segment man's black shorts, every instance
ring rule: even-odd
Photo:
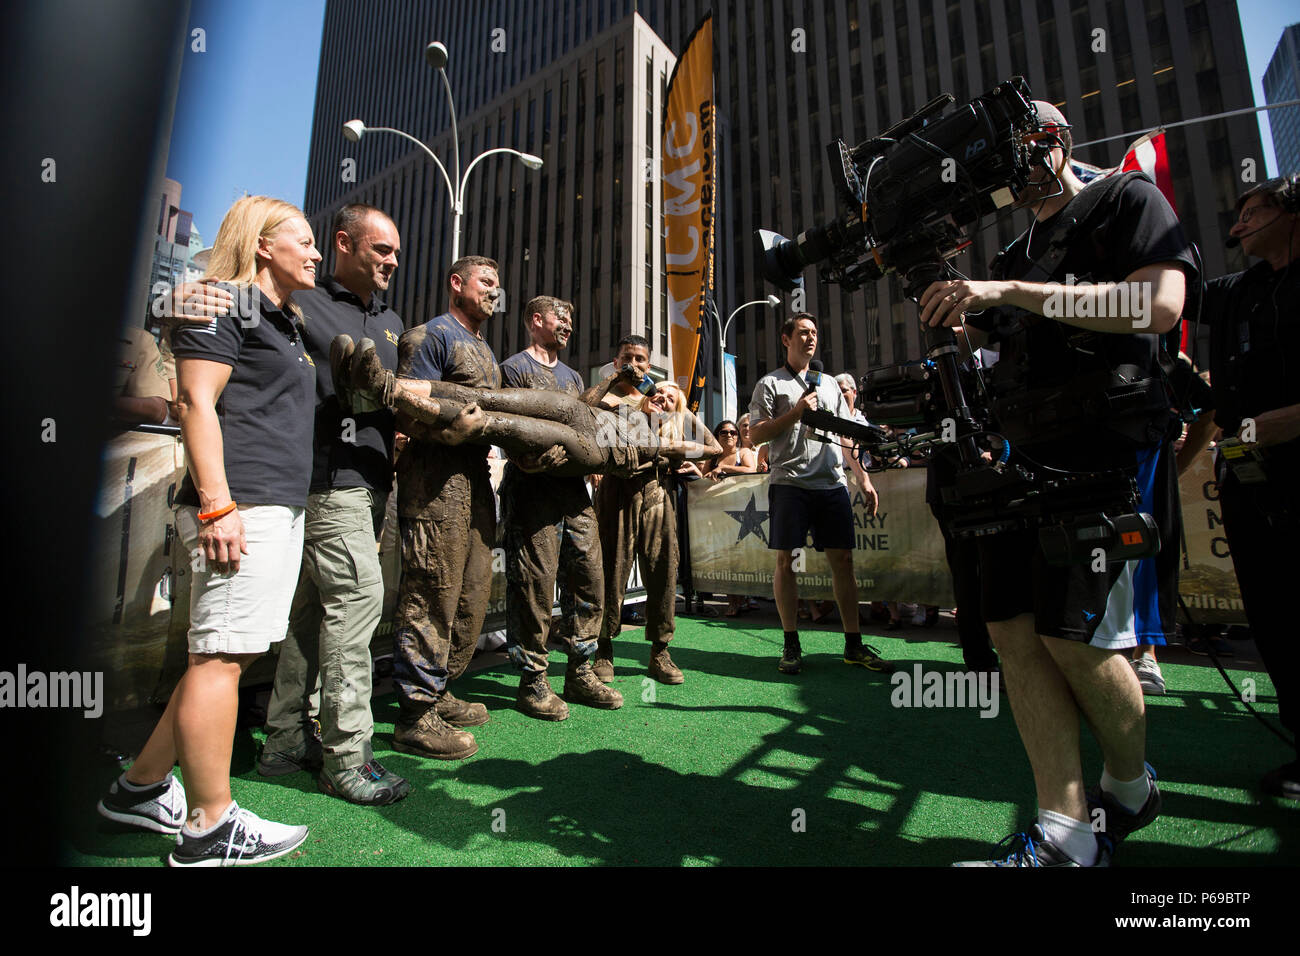
[[[811,529],[814,550],[837,549],[852,550],[855,545],[853,510],[847,488],[842,485],[831,489],[817,490],[782,484],[770,484],[768,491],[770,530],[769,550],[790,551],[806,547],[808,533]]]
[[[1154,515],[1162,538],[1162,555],[1137,561],[1108,565],[1101,571],[1094,571],[1090,562],[1058,567],[1048,565],[1040,548],[1037,530],[1006,532],[979,539],[983,615],[986,622],[1001,622],[1031,612],[1037,634],[1088,643],[1102,649],[1126,649],[1139,643],[1164,644],[1173,631],[1173,603],[1176,590],[1176,559],[1179,546],[1176,520],[1177,490],[1172,451],[1167,448],[1153,447],[1115,455],[1116,464],[1125,464],[1138,484],[1141,511]]]

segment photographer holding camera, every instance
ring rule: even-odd
[[[1295,176],[1267,181],[1245,192],[1237,202],[1238,221],[1232,226],[1228,243],[1261,260],[1245,271],[1208,282],[1205,313],[1212,326],[1210,366],[1216,421],[1228,439],[1220,444],[1218,479],[1223,521],[1250,629],[1277,692],[1281,722],[1294,734],[1300,729],[1294,708],[1294,683],[1298,671],[1292,593],[1300,563],[1294,544],[1300,531],[1300,512],[1294,500],[1300,482],[1300,378],[1294,367],[1300,355],[1300,322],[1295,321],[1300,300],[1300,182]],[[1264,776],[1260,786],[1266,793],[1295,799],[1300,796],[1300,760],[1294,759]]]
[[[1028,231],[998,258],[993,281],[943,280],[930,284],[919,298],[923,325],[965,327],[972,348],[994,331],[1002,349],[994,381],[1014,380],[1042,400],[1017,406],[1032,422],[999,411],[999,429],[1011,442],[1011,463],[1024,463],[1043,480],[1067,473],[1122,472],[1136,479],[1144,511],[1165,531],[1176,503],[1173,464],[1166,448],[1170,404],[1161,384],[1158,336],[1177,325],[1188,280],[1195,272],[1190,248],[1174,212],[1155,186],[1139,173],[1104,178],[1085,188],[1067,164],[1072,144],[1067,121],[1052,105],[1036,100],[1038,136],[1051,150],[1016,201],[1035,216]],[[1157,818],[1162,803],[1151,767],[1145,763],[1145,713],[1141,687],[1125,656],[1142,635],[1162,639],[1174,626],[1168,607],[1161,608],[1153,561],[1082,563],[1055,567],[1044,561],[1033,528],[980,537],[982,611],[997,650],[1019,732],[1034,774],[1040,815],[1028,832],[1013,836],[1010,854],[1003,859],[958,865],[999,866],[1105,866],[1118,841]],[[1080,755],[1079,716],[1087,720],[1106,759],[1099,790],[1086,796]],[[1118,386],[1142,400],[1101,420],[1081,410],[1105,405]],[[1053,401],[1050,430],[1044,430],[1042,409]]]

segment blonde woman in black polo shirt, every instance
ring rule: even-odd
[[[251,864],[285,855],[305,841],[307,828],[264,821],[232,801],[229,776],[241,673],[256,657],[284,638],[302,550],[303,514],[310,482],[315,373],[300,336],[301,314],[290,298],[294,291],[313,289],[319,254],[309,225],[296,206],[259,195],[238,200],[225,217],[216,238],[207,278],[225,282],[236,300],[233,313],[203,325],[180,327],[172,339],[178,374],[178,410],[189,469],[178,494],[178,527],[193,568],[189,665],[157,727],[132,767],[115,782],[97,809],[110,819],[179,837],[169,864],[206,866]],[[170,772],[179,755],[185,789]]]

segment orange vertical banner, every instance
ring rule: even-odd
[[[662,154],[663,200],[665,231],[664,242],[671,353],[675,380],[686,392],[692,404],[698,408],[697,370],[704,321],[709,321],[704,299],[712,297],[714,281],[714,232],[716,193],[715,130],[712,12],[697,25],[674,69],[667,91]]]

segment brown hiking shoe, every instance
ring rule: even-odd
[[[576,668],[570,667],[566,672],[566,680],[563,698],[570,703],[583,705],[599,709],[618,710],[623,704],[623,697],[618,691],[603,684],[595,672],[592,664],[585,662]]]
[[[436,704],[437,713],[444,721],[454,727],[461,728],[486,724],[490,720],[486,706],[480,703],[469,703],[456,698],[449,690],[445,690]]]
[[[597,653],[590,663],[593,671],[598,680],[607,684],[612,682],[614,678],[614,672],[612,656],[612,642],[608,639],[598,639]]]
[[[524,674],[521,678],[517,698],[518,707],[526,715],[543,720],[560,721],[568,717],[568,705],[553,693],[544,671],[536,674]]]
[[[469,757],[477,752],[478,746],[472,734],[453,728],[438,714],[436,706],[430,706],[415,720],[399,719],[395,726],[393,744],[395,751],[442,760],[457,760]]]
[[[650,677],[661,683],[675,685],[684,683],[684,676],[682,672],[674,663],[670,657],[667,643],[655,642],[652,646],[650,659],[647,672]]]

